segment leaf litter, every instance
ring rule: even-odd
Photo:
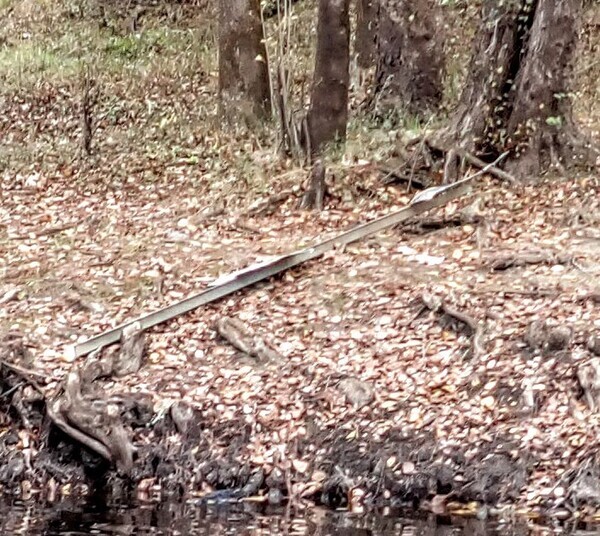
[[[531,512],[571,513],[586,504],[591,517],[600,503],[597,458],[600,420],[578,378],[578,370],[594,358],[587,341],[600,330],[598,303],[600,262],[600,181],[593,175],[507,187],[486,178],[475,194],[482,206],[482,221],[420,233],[402,227],[336,251],[273,279],[157,327],[147,334],[146,360],[139,371],[103,384],[108,393],[134,395],[149,412],[129,431],[138,456],[133,477],[140,499],[174,491],[181,482],[198,497],[225,487],[270,501],[278,490],[290,500],[310,500],[333,506],[418,504],[426,508],[476,514],[485,505],[511,504]],[[12,153],[0,177],[0,328],[3,360],[43,375],[45,393],[58,392],[73,363],[65,356],[68,345],[205,288],[212,280],[268,256],[285,253],[397,208],[411,199],[405,189],[383,185],[374,165],[350,161],[332,166],[326,210],[317,215],[297,209],[303,171],[262,147],[264,133],[206,128],[208,109],[195,112],[188,100],[194,86],[209,94],[214,75],[200,69],[179,85],[166,79],[146,80],[141,96],[122,83],[111,84],[111,97],[103,100],[95,154],[87,161],[72,160],[78,140],[74,87],[46,82],[32,94],[24,88],[2,93],[0,127],[9,147],[25,140],[31,155]],[[20,452],[38,473],[2,470],[2,485],[26,495],[29,485],[51,488],[59,481],[62,495],[73,493],[82,473],[63,469],[52,476],[44,449],[49,443],[41,427],[13,426],[3,417],[1,435],[3,453]],[[219,336],[215,328],[226,317],[242,323],[281,357],[275,363],[250,360]],[[550,319],[574,332],[565,349],[551,351],[527,345],[526,334],[533,321]],[[423,307],[423,295],[435,297],[483,324],[483,352],[473,353],[470,335],[451,316]],[[498,252],[510,257],[544,253],[544,263],[520,263],[498,272],[489,268]],[[291,192],[274,210],[256,213],[253,208],[281,191]],[[437,211],[447,218],[468,207],[471,197]],[[190,115],[179,133],[169,127],[185,113]],[[179,149],[167,153],[162,147],[175,136]],[[34,405],[36,397],[24,392],[21,404]],[[15,340],[23,341],[23,351],[16,359]]]

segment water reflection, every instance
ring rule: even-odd
[[[523,525],[509,525],[497,526],[474,519],[452,520],[432,515],[417,519],[371,515],[362,516],[316,508],[293,514],[288,510],[270,511],[254,504],[217,506],[164,503],[159,505],[109,509],[93,505],[41,508],[22,504],[0,507],[1,518],[0,525],[2,535],[60,536],[97,535],[125,536],[130,535],[162,535],[175,536],[212,535],[216,536],[233,535],[345,536],[390,535],[414,536],[522,536],[530,531]]]

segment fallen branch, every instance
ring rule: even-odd
[[[295,196],[294,190],[284,190],[284,191],[274,194],[266,199],[260,199],[253,203],[244,211],[239,215],[246,217],[252,216],[267,215],[273,213],[277,207],[291,197]]]
[[[39,394],[44,394],[44,390],[35,378],[42,380],[47,380],[47,375],[33,370],[24,368],[0,359],[0,367],[4,367],[10,370],[15,374],[22,379],[24,383],[31,385]],[[9,392],[2,393],[3,396],[8,396]]]
[[[48,415],[53,423],[66,434],[110,462],[114,463],[122,472],[129,473],[133,465],[133,446],[130,442],[120,420],[118,408],[115,404],[102,404],[100,400],[83,396],[81,389],[81,377],[77,371],[72,371],[67,377],[62,395],[55,399],[52,403],[47,405]]]
[[[446,228],[459,227],[466,225],[480,223],[483,219],[483,217],[479,215],[459,214],[456,216],[450,217],[432,218],[410,221],[401,226],[403,231],[416,234],[422,234]]]
[[[495,165],[498,161],[495,162],[491,165],[486,163],[482,160],[476,157],[470,153],[463,151],[459,151],[460,156],[466,160],[470,164],[474,166],[483,170],[484,169],[491,175],[501,180],[507,181],[511,184],[515,184],[518,182],[516,178],[509,173],[500,169]]]

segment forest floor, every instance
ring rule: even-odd
[[[197,497],[223,488],[275,503],[284,495],[295,501],[310,499],[330,505],[419,505],[437,511],[484,515],[488,505],[507,504],[566,517],[586,503],[591,517],[600,503],[600,416],[593,406],[595,382],[584,394],[580,373],[594,361],[588,338],[600,335],[600,175],[588,173],[511,185],[484,178],[470,195],[416,221],[333,252],[278,277],[150,330],[145,361],[138,373],[101,383],[108,394],[135,400],[135,412],[123,411],[138,455],[132,475],[139,500],[183,487]],[[413,123],[392,129],[355,117],[345,154],[333,153],[328,169],[329,196],[321,214],[298,209],[307,171],[278,156],[269,127],[221,126],[217,118],[213,48],[192,48],[201,36],[183,24],[167,31],[157,22],[138,36],[100,29],[73,12],[71,21],[79,39],[102,51],[95,136],[92,156],[79,155],[81,79],[72,35],[54,33],[67,12],[24,1],[10,7],[0,39],[0,133],[0,337],[14,358],[15,340],[23,343],[19,366],[26,376],[2,366],[3,403],[7,412],[0,420],[1,482],[4,490],[55,498],[85,490],[91,457],[41,421],[40,402],[27,384],[31,377],[49,401],[60,391],[65,374],[82,361],[68,358],[68,347],[108,328],[202,290],[213,279],[266,257],[296,250],[408,204],[413,194],[403,185],[384,185],[377,163],[393,156]],[[217,321],[227,316],[242,321],[280,355],[275,362],[258,362],[240,354],[214,331]],[[477,346],[460,320],[425,307],[433,295],[483,328]],[[181,401],[194,410],[192,425],[178,433],[170,407]],[[564,341],[538,340],[533,324],[571,328]],[[289,192],[270,211],[247,211],[280,192]],[[598,130],[597,116],[579,111],[587,127]],[[587,101],[581,110],[599,110]]]

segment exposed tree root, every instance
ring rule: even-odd
[[[483,324],[467,313],[459,310],[438,297],[430,294],[423,294],[422,297],[423,304],[429,309],[434,312],[443,314],[457,321],[466,327],[469,334],[472,338],[472,346],[471,353],[472,357],[477,358],[481,357],[485,353],[484,342],[484,329]]]
[[[323,210],[324,200],[326,193],[325,175],[326,169],[321,159],[315,161],[310,175],[308,188],[305,193],[299,206],[304,209],[312,209],[318,211]]]
[[[255,335],[251,329],[246,326],[240,321],[234,318],[225,317],[219,320],[216,327],[218,333],[234,347],[248,356],[254,358],[260,363],[281,362],[283,358],[280,354],[268,346],[263,339]]]
[[[551,252],[541,251],[522,251],[507,254],[501,253],[494,256],[488,263],[491,270],[496,271],[501,271],[506,270],[512,267],[520,267],[528,265],[545,264],[566,264],[572,261],[572,255],[563,254],[559,254]]]

